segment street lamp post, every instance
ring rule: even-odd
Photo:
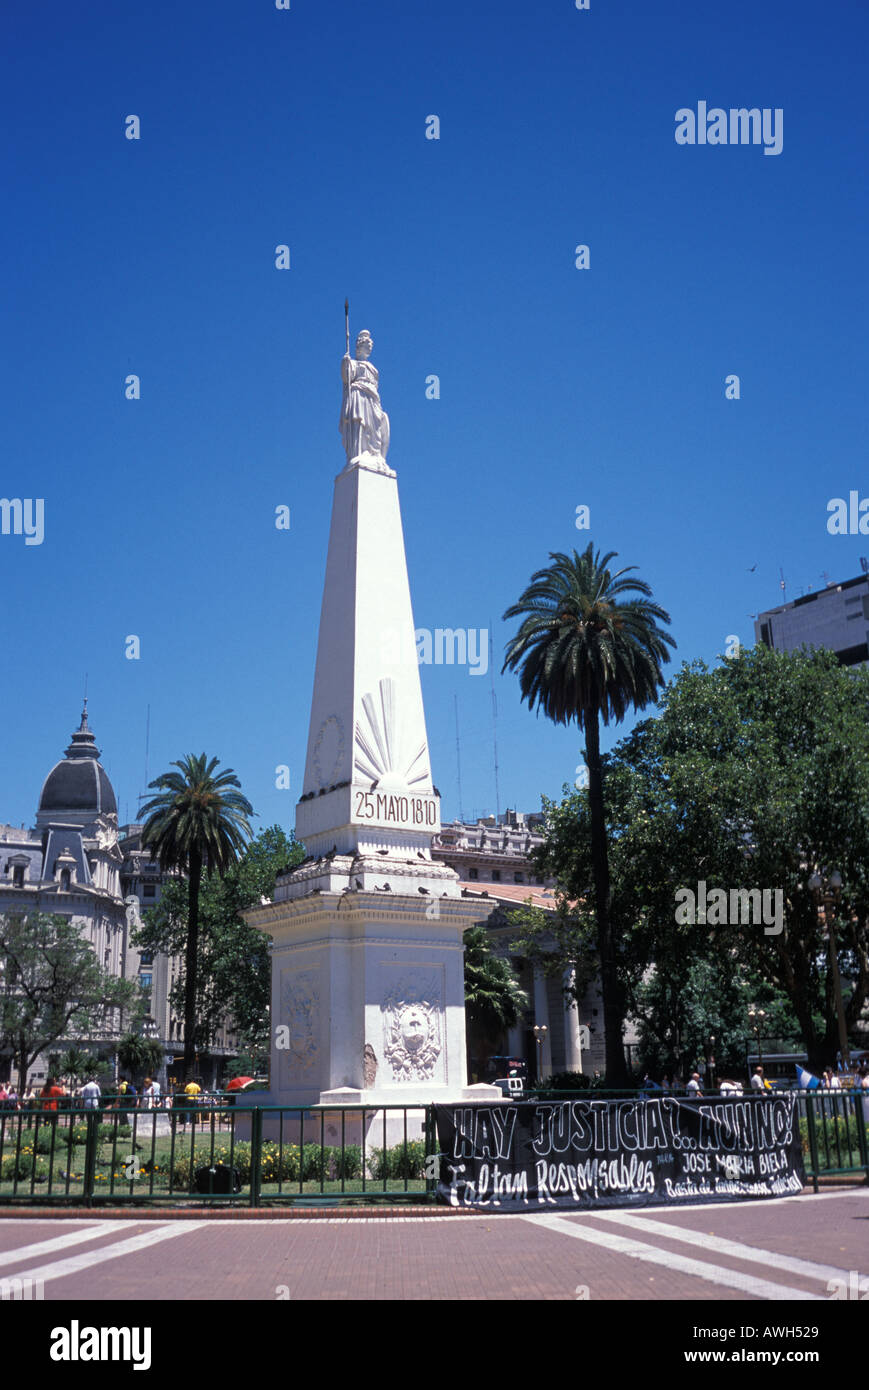
[[[828,946],[828,956],[837,1015],[840,1049],[843,1064],[846,1070],[850,1070],[850,1056],[838,960],[835,921],[842,890],[842,875],[835,869],[828,877],[816,871],[809,878],[809,886],[819,912],[823,907],[825,928]]]
[[[748,1016],[757,1041],[758,1057],[759,1065],[763,1065],[761,1030],[762,1024],[766,1014],[764,1010],[759,1009],[752,1005],[748,1011]]]
[[[537,1057],[538,1057],[537,1070],[538,1082],[543,1080],[543,1047],[549,1030],[546,1024],[534,1025],[533,1030],[537,1045],[538,1050]]]

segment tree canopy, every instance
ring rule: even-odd
[[[25,1088],[27,1071],[38,1055],[62,1041],[88,1039],[113,1033],[122,1019],[133,1023],[142,1014],[141,993],[136,982],[114,977],[102,968],[90,943],[82,937],[80,927],[63,916],[40,913],[0,916],[0,1046],[18,1062],[20,1089]]]
[[[665,691],[659,716],[641,724],[602,760],[612,887],[611,910],[626,1009],[639,1019],[649,1053],[681,1060],[699,1047],[703,1031],[719,1037],[747,1031],[746,996],[778,1013],[778,1027],[797,1027],[814,1068],[829,1064],[837,1050],[836,1010],[822,921],[808,881],[813,872],[841,872],[843,883],[837,916],[839,966],[845,986],[847,1023],[853,1031],[869,991],[869,671],[842,669],[830,651],[778,653],[759,646],[710,669],[702,663],[685,666]],[[570,901],[561,949],[587,954],[592,940],[590,814],[588,794],[570,792],[561,804],[547,803],[547,844],[537,860],[537,871],[556,876],[563,901]],[[733,921],[731,892],[742,888],[763,890],[781,904],[781,921],[758,921],[741,907]],[[725,921],[713,912],[677,921],[678,894],[689,890],[699,900],[701,882],[706,893],[722,888],[729,902]]]
[[[203,871],[199,904],[199,965],[195,1006],[198,1036],[207,1044],[225,1019],[231,1019],[238,1031],[240,1047],[252,1054],[268,1052],[270,985],[269,938],[246,924],[240,913],[273,894],[277,874],[304,859],[304,847],[276,824],[260,832],[247,846],[240,860],[220,878],[207,879]],[[144,913],[142,926],[135,935],[135,944],[144,949],[182,956],[187,938],[188,890],[186,881],[181,878],[165,883],[159,904]],[[170,997],[174,1008],[180,1008],[185,998],[186,980],[183,966]]]

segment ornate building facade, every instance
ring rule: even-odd
[[[590,985],[578,1007],[566,992],[571,982],[571,973],[553,974],[541,970],[516,952],[513,945],[517,932],[508,914],[527,903],[554,915],[556,907],[554,886],[537,875],[530,862],[531,852],[543,844],[541,813],[525,814],[510,810],[501,818],[489,817],[470,824],[457,821],[444,825],[432,845],[432,858],[447,864],[459,874],[463,897],[479,900],[479,923],[488,929],[495,952],[510,959],[529,1001],[523,1020],[505,1037],[507,1054],[527,1061],[529,1076],[541,1078],[563,1071],[604,1072],[605,1058],[602,1000],[597,982]]]
[[[160,1071],[163,1082],[173,1073],[170,1058],[183,1052],[183,1023],[169,1005],[169,991],[177,979],[180,962],[176,958],[140,950],[131,940],[142,911],[159,903],[164,877],[159,866],[141,846],[142,825],[119,826],[116,796],[89,725],[86,699],[79,726],[63,756],[44,780],[33,829],[0,824],[0,916],[40,913],[61,915],[73,922],[91,945],[102,967],[113,976],[137,980],[145,998],[146,1032],[163,1043],[166,1066]],[[210,1051],[199,1058],[201,1072],[207,1084],[215,1085],[223,1059],[236,1054],[234,1035],[223,1028]],[[89,1039],[67,1039],[109,1053],[124,1025],[122,1018],[107,1018],[105,1028]],[[28,1082],[40,1087],[48,1075],[48,1057],[40,1056],[30,1068]],[[0,1060],[0,1077],[9,1071],[9,1058]],[[52,1051],[63,1051],[62,1041]]]

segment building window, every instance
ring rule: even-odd
[[[535,883],[538,885],[543,885],[544,881],[543,877],[539,875],[535,876]]]
[[[524,874],[521,872],[514,872],[514,883],[524,883]]]
[[[65,868],[61,871],[60,882],[60,887],[61,891],[69,891],[70,887],[70,870]]]
[[[156,895],[156,886],[150,882],[143,885],[143,898],[154,898]]]
[[[151,951],[142,951],[140,955],[140,966],[149,966],[153,964],[153,957],[154,953]]]
[[[478,880],[479,875],[477,867],[471,867],[468,871],[468,875],[470,880],[474,881]]]
[[[13,865],[13,887],[18,888],[24,888],[24,865]]]
[[[496,869],[497,870],[492,870],[492,874],[491,876],[493,882],[501,882],[501,871]]]

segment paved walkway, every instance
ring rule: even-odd
[[[397,1300],[535,1300],[826,1301],[840,1288],[869,1291],[869,1191],[862,1189],[759,1202],[736,1202],[678,1211],[660,1207],[643,1211],[551,1212],[493,1216],[414,1215],[313,1218],[205,1219],[197,1215],[171,1220],[11,1217],[0,1221],[0,1278],[14,1291],[17,1279],[46,1300]]]

